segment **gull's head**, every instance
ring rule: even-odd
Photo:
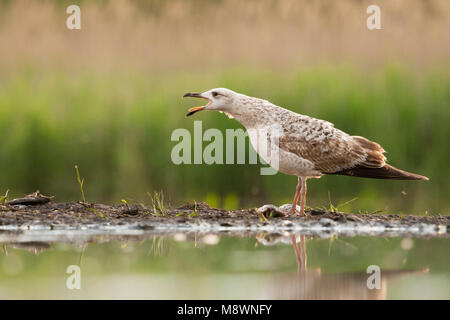
[[[224,88],[216,88],[200,93],[186,93],[182,98],[189,97],[201,98],[208,101],[206,105],[197,107],[193,107],[188,110],[189,111],[186,116],[190,116],[197,112],[204,110],[214,110],[221,111],[226,113],[231,110],[235,101],[239,96],[239,94],[231,90]]]

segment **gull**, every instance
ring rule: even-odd
[[[334,127],[332,123],[297,113],[274,104],[266,100],[244,95],[225,88],[215,88],[202,93],[186,93],[183,98],[187,97],[202,98],[208,101],[206,105],[190,108],[186,116],[190,116],[202,110],[214,110],[224,113],[242,124],[248,132],[251,144],[262,158],[273,167],[284,174],[298,176],[298,181],[292,205],[288,214],[299,214],[305,217],[305,207],[307,186],[306,181],[310,178],[319,178],[327,174],[332,174],[381,179],[408,180],[429,180],[427,177],[401,170],[386,163],[385,150],[377,143],[360,136],[352,136]],[[262,152],[257,146],[261,138],[268,141],[270,151]],[[278,155],[277,159],[267,156],[271,152]],[[300,209],[297,212],[297,204],[301,196]],[[279,131],[274,134],[274,127]]]

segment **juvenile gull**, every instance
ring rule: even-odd
[[[202,110],[216,110],[224,113],[240,122],[246,129],[253,146],[264,160],[273,166],[273,159],[267,156],[267,152],[262,154],[257,146],[261,131],[266,135],[262,138],[271,142],[271,148],[275,148],[278,156],[276,169],[283,173],[298,176],[298,182],[293,202],[289,214],[297,212],[297,204],[301,195],[300,214],[305,216],[306,182],[307,178],[319,178],[326,174],[333,174],[382,179],[409,180],[428,180],[427,177],[407,172],[386,164],[385,150],[378,144],[360,136],[352,136],[336,128],[330,122],[299,114],[273,104],[266,100],[247,96],[224,88],[217,88],[201,93],[186,93],[183,97],[205,98],[209,102],[204,106],[190,108],[187,117]],[[273,135],[273,128],[279,128],[276,139]]]

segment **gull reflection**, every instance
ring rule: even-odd
[[[300,240],[300,250],[297,244],[297,236],[293,234],[292,239],[292,245],[293,245],[297,263],[298,267],[298,272],[306,272],[307,270],[307,259],[306,250],[305,237],[306,236],[302,235],[299,236]]]
[[[283,243],[292,245],[297,265],[297,272],[293,273],[288,273],[276,274],[270,277],[267,282],[267,286],[262,292],[261,299],[351,299],[359,300],[362,299],[386,299],[388,291],[388,284],[398,279],[408,276],[428,273],[429,269],[409,270],[381,270],[381,285],[380,289],[369,289],[367,285],[368,278],[372,275],[363,270],[359,272],[329,273],[323,273],[321,268],[308,269],[307,262],[306,239],[304,235],[292,235],[270,234],[272,235],[258,235],[257,240],[264,245],[273,245],[277,243]]]

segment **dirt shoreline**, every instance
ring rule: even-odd
[[[50,201],[33,205],[16,204],[0,206],[0,230],[43,230],[106,229],[112,231],[127,228],[160,232],[165,230],[169,232],[190,231],[211,232],[240,232],[244,231],[253,232],[293,232],[298,231],[309,232],[329,230],[349,232],[358,235],[360,230],[364,233],[389,232],[412,233],[417,232],[437,236],[449,237],[450,223],[450,215],[434,216],[422,216],[387,214],[348,214],[340,212],[331,212],[314,209],[307,211],[308,217],[282,215],[276,212],[267,212],[263,215],[255,209],[246,209],[229,211],[210,207],[205,203],[189,204],[173,209],[167,209],[161,212],[135,204],[110,205],[76,202],[56,203]]]

